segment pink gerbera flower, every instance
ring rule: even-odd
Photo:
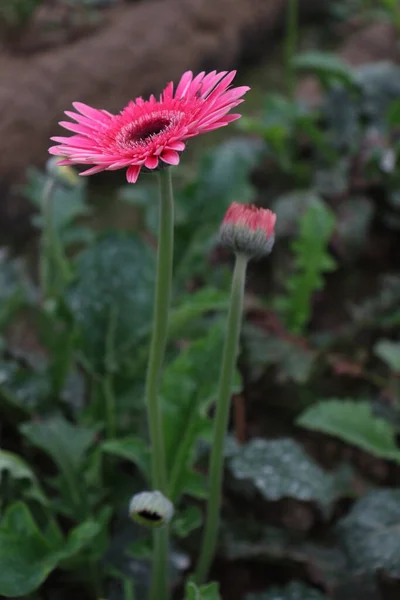
[[[50,148],[49,153],[66,158],[58,163],[62,165],[81,164],[96,165],[80,174],[89,175],[105,170],[115,170],[127,167],[127,180],[132,183],[136,183],[142,167],[153,170],[158,167],[160,161],[170,165],[178,165],[180,158],[179,152],[185,150],[185,140],[195,136],[222,127],[239,118],[240,114],[228,114],[231,109],[244,101],[240,98],[250,89],[246,86],[229,88],[237,72],[212,72],[206,75],[204,71],[193,77],[192,71],[184,73],[175,90],[172,81],[168,84],[158,100],[152,94],[148,101],[139,97],[129,103],[117,116],[103,110],[95,109],[79,102],[72,103],[77,112],[66,111],[67,116],[77,122],[61,121],[60,125],[77,134],[70,137],[56,137],[50,138],[60,144]]]

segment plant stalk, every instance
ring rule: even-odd
[[[153,328],[146,382],[146,402],[148,417],[151,451],[152,488],[158,490],[167,496],[167,482],[164,441],[161,409],[159,401],[159,386],[166,345],[172,280],[174,219],[174,206],[171,175],[171,169],[167,168],[159,172],[160,189],[159,208],[159,225],[155,298]],[[150,600],[163,600],[167,599],[168,579],[167,575],[168,563],[168,528],[164,527],[154,531],[153,560],[153,572],[150,593]]]
[[[224,452],[224,444],[228,424],[234,373],[237,358],[243,308],[243,302],[246,271],[248,258],[244,255],[237,253],[232,282],[230,304],[227,322],[227,332],[224,345],[216,408],[209,473],[209,496],[207,506],[205,529],[199,558],[195,575],[195,582],[200,585],[205,582],[215,552],[218,535],[220,510],[222,491]]]

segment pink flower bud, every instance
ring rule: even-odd
[[[276,220],[276,215],[271,211],[267,209],[259,208],[253,205],[245,205],[235,202],[233,202],[227,211],[220,228],[220,238],[221,244],[237,253],[241,253],[246,255],[250,258],[259,258],[270,253],[274,243],[274,228]]]

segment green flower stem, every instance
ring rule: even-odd
[[[53,206],[53,197],[57,184],[56,179],[49,177],[44,186],[42,202],[42,214],[43,222],[42,229],[41,252],[39,268],[39,272],[40,282],[43,298],[47,298],[59,290],[59,283],[62,285],[69,281],[70,273],[70,269],[66,258],[58,235],[54,227]]]
[[[165,458],[165,451],[161,410],[158,397],[160,377],[164,358],[166,344],[172,280],[174,217],[174,207],[171,176],[171,169],[167,168],[159,172],[160,188],[159,231],[158,240],[156,285],[153,327],[146,383],[146,403],[147,407],[151,449],[152,486],[154,490],[158,490],[167,496],[167,482]],[[168,528],[164,527],[154,531],[153,566],[152,583],[150,593],[150,600],[166,600],[168,581],[167,574],[168,540]]]
[[[287,0],[286,21],[285,44],[285,64],[286,78],[287,94],[290,100],[294,100],[296,83],[296,76],[293,61],[296,50],[298,38],[298,0]]]
[[[234,373],[237,358],[242,316],[245,279],[248,258],[242,254],[237,254],[232,282],[230,304],[227,323],[227,332],[224,345],[216,408],[209,473],[210,482],[204,535],[198,563],[195,575],[196,584],[201,584],[205,582],[215,551],[219,526],[219,518],[222,490],[224,454],[224,443],[228,424]]]

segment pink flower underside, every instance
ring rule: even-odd
[[[276,215],[268,209],[259,208],[253,205],[245,205],[235,202],[233,202],[228,209],[222,222],[241,225],[250,229],[253,231],[261,229],[265,232],[267,239],[273,234],[276,221]]]
[[[238,114],[228,114],[230,110],[242,102],[242,97],[250,88],[246,86],[229,88],[237,72],[212,72],[206,75],[203,71],[194,78],[192,71],[187,71],[182,77],[175,90],[172,81],[167,85],[158,101],[153,95],[146,101],[140,97],[128,104],[117,116],[103,110],[99,110],[79,102],[72,103],[77,112],[65,111],[66,115],[76,122],[61,121],[60,125],[76,134],[69,137],[51,137],[59,144],[48,149],[51,154],[63,157],[58,165],[85,164],[95,164],[80,175],[90,175],[105,170],[115,170],[127,167],[127,180],[132,183],[136,183],[142,167],[152,170],[157,168],[160,160],[167,164],[176,165],[181,161],[179,153],[185,149],[185,141],[190,138],[227,125],[242,116]]]

